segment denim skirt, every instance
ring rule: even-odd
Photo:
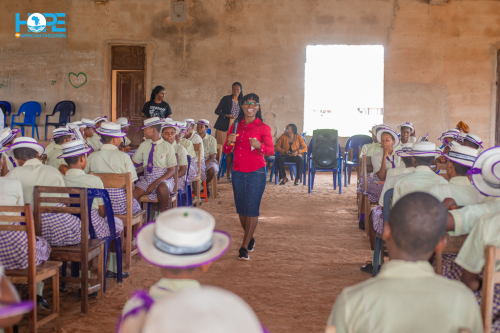
[[[266,186],[266,171],[265,166],[253,172],[246,172],[232,171],[232,184],[236,209],[239,215],[251,217],[256,217],[260,215],[259,212],[261,200]]]

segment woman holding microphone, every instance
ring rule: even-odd
[[[243,243],[239,251],[239,260],[250,260],[248,253],[253,251],[255,246],[255,240],[253,236],[257,225],[261,200],[266,186],[266,175],[264,155],[270,156],[274,155],[274,147],[270,127],[263,122],[259,101],[259,97],[252,93],[243,97],[242,104],[242,111],[229,129],[227,139],[223,147],[224,153],[229,154],[234,147],[234,155],[232,173],[232,184],[236,208],[244,233]]]

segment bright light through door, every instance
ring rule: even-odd
[[[379,45],[321,45],[317,46],[306,46],[305,81],[304,130],[311,136],[314,129],[337,129],[339,136],[349,136],[359,134],[371,135],[367,132],[375,124],[383,123],[383,91],[384,69],[384,47]]]

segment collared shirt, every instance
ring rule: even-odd
[[[399,260],[391,260],[383,265],[378,275],[354,286],[345,288],[337,299],[328,320],[328,325],[334,325],[337,333],[380,332],[388,333],[457,332],[459,328],[465,328],[475,333],[483,331],[481,313],[473,292],[460,282],[436,275],[431,265],[426,261],[410,262]]]
[[[93,136],[86,139],[86,143],[92,147],[94,151],[99,151],[103,146],[103,144],[100,137],[97,133],[94,133]]]
[[[442,177],[437,175],[427,166],[417,166],[414,172],[409,174],[402,177],[397,180],[394,186],[393,205],[402,197],[408,194],[415,192],[424,192],[428,193],[429,189],[432,185],[441,184],[447,184],[448,182]]]
[[[270,156],[274,155],[274,146],[270,127],[258,118],[249,124],[248,125],[244,119],[237,125],[237,135],[234,147],[233,170],[241,172],[252,172],[266,166],[264,155]],[[261,144],[261,149],[254,149],[250,143],[250,138],[256,138]],[[225,154],[230,154],[234,146],[228,145],[227,137],[223,149]],[[233,133],[233,124],[229,129],[228,133]]]
[[[56,144],[53,139],[46,148],[45,147],[44,154],[48,155],[52,149],[56,146]]]
[[[415,143],[417,139],[416,137],[412,136],[410,136],[407,143]],[[400,140],[400,143],[393,149],[397,150],[401,150],[403,145],[403,144]]]
[[[202,138],[203,142],[204,152],[204,156],[208,157],[212,154],[217,154],[217,142],[215,138],[209,134],[206,134],[204,138]]]
[[[370,157],[372,156],[376,153],[380,151],[383,151],[383,149],[380,143],[379,142],[376,142],[372,143],[363,145],[361,151],[361,155],[359,156],[367,155],[365,156]]]
[[[104,189],[103,183],[99,177],[92,175],[85,174],[84,170],[78,169],[72,169],[74,168],[68,170],[63,178],[66,185],[68,187],[89,188]],[[98,198],[93,201],[92,209],[98,209],[100,205],[104,205],[102,198]]]
[[[187,139],[183,138],[181,138],[179,142],[179,144],[183,146],[186,150],[189,156],[191,157],[192,161],[195,161],[197,156],[193,146],[192,142]]]
[[[433,195],[441,201],[447,198],[453,198],[456,202],[458,206],[463,206],[472,205],[480,203],[484,200],[485,196],[480,193],[470,181],[467,176],[458,176],[450,179],[448,184],[436,185],[430,186],[429,193]]]
[[[24,166],[18,166],[8,173],[5,177],[19,179],[22,184],[22,188],[24,200],[24,203],[29,203],[33,206],[34,202],[33,197],[34,186],[46,186],[65,187],[65,185],[62,174],[58,170],[51,166],[42,164],[42,162],[36,158],[25,161]],[[44,196],[51,197],[68,197],[68,194],[51,193],[49,194],[44,194]],[[42,205],[51,206],[55,206],[57,203],[42,203]]]
[[[129,155],[123,152],[119,151],[118,147],[111,144],[104,144],[100,150],[89,155],[85,171],[87,173],[91,172],[98,173],[112,173],[123,174],[129,172],[131,173],[132,181],[134,181],[138,179],[135,167]]]
[[[471,231],[474,226],[481,216],[494,213],[500,213],[500,198],[496,197],[487,197],[479,204],[466,206],[460,209],[452,210],[448,212],[453,216],[454,220],[455,228],[454,232],[450,232],[451,235],[457,236],[467,234]]]
[[[472,273],[478,274],[482,272],[485,262],[485,251],[487,246],[495,246],[496,248],[500,248],[500,216],[497,212],[492,214],[482,215],[477,222],[467,237],[455,260],[456,263],[468,271]],[[497,261],[495,270],[500,272],[500,261]]]
[[[62,150],[62,146],[58,144],[56,144],[53,148],[47,155],[47,159],[45,163],[47,165],[53,166],[54,167],[59,170],[60,165],[67,165],[67,164],[63,158],[59,159],[58,157],[63,154]]]
[[[183,146],[179,144],[174,140],[174,142],[172,145],[176,154],[178,154],[179,160],[179,166],[187,166],[188,164],[187,155],[187,151]]]
[[[146,166],[148,162],[150,152],[152,148],[152,144],[155,143],[153,155],[153,166],[163,168],[169,168],[177,165],[174,148],[171,144],[161,138],[155,142],[149,139],[143,142],[136,151],[131,159],[136,163],[142,163]]]
[[[386,179],[380,196],[379,203],[383,208],[384,202],[384,197],[387,190],[394,188],[394,186],[397,180],[403,176],[410,173],[414,172],[415,168],[414,167],[411,167],[407,168],[397,168],[388,170],[387,173]]]
[[[131,142],[130,139],[129,140],[127,136],[126,136],[122,138],[122,143],[124,147],[129,146]]]
[[[10,206],[24,206],[24,201],[22,185],[19,179],[14,178],[0,177],[0,201],[1,205]],[[19,216],[19,213],[5,212],[0,212],[0,215]],[[0,219],[1,222],[1,216]]]
[[[396,151],[397,150],[393,149],[392,154],[388,156],[385,160],[386,166],[386,170],[388,170],[394,168],[398,168],[401,164],[402,161],[400,157],[395,153]],[[375,173],[379,171],[380,171],[383,162],[382,159],[384,154],[383,151],[379,151],[371,156],[371,160],[373,167],[373,172]]]
[[[203,159],[205,155],[204,153],[203,140],[198,134],[193,132],[191,136],[188,140],[194,145],[201,144],[201,158]],[[198,150],[195,149],[196,157],[196,161],[198,157]]]
[[[15,167],[19,165],[18,161],[16,160],[14,156],[10,156],[9,154],[5,153],[3,153],[2,156],[2,158],[6,160],[6,163],[8,171],[10,171],[14,169]],[[15,166],[14,164],[15,162]]]

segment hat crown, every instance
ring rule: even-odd
[[[450,154],[452,152],[470,156],[477,157],[479,151],[470,147],[459,145],[453,145],[450,150]]]
[[[204,119],[200,119],[198,122],[198,123],[208,125],[210,124],[208,120]]]
[[[77,151],[82,150],[86,150],[86,147],[83,141],[78,139],[79,140],[73,140],[68,142],[61,145],[63,153],[64,154],[70,153],[74,153]]]
[[[81,122],[85,124],[93,124],[91,125],[95,124],[95,121],[87,118],[82,118]]]
[[[28,137],[19,137],[15,139],[13,143],[15,144],[18,143],[31,143],[38,144],[36,139]]]
[[[474,134],[470,133],[460,133],[459,135],[463,140],[467,140],[479,144],[477,145],[481,145],[482,143],[482,139],[478,136]]]
[[[483,177],[487,182],[489,186],[496,187],[500,184],[500,154],[496,154],[490,156],[485,159],[481,168],[481,173]]]
[[[161,119],[158,117],[153,117],[144,120],[144,127],[152,126],[153,125],[157,125],[162,123]]]
[[[112,130],[120,131],[121,133],[121,126],[119,124],[112,122],[106,122],[101,125],[101,129],[105,129]]]
[[[422,142],[417,142],[413,144],[412,149],[413,152],[427,152],[434,151],[436,150],[436,146],[434,143],[426,141],[420,141]]]
[[[10,128],[5,128],[0,131],[0,143],[5,143],[4,141],[8,139],[8,138],[12,136],[12,132]]]

